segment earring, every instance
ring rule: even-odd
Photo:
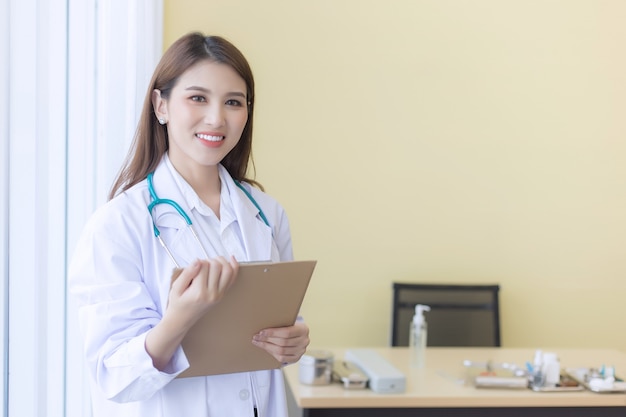
[[[166,123],[164,119],[163,118],[159,118],[158,120],[161,125],[164,125]]]

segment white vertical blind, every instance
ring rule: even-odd
[[[9,83],[8,224],[8,416],[36,416],[63,412],[62,403],[51,404],[58,386],[62,386],[64,342],[63,333],[64,279],[64,207],[65,193],[64,178],[53,171],[48,158],[50,151],[57,157],[60,146],[63,162],[65,143],[65,94],[55,97],[58,82],[63,93],[65,78],[65,48],[54,43],[56,25],[46,13],[61,1],[51,0],[47,5],[34,0],[10,1]],[[54,245],[48,245],[53,233],[61,231]],[[48,290],[61,295],[59,300],[49,296]],[[53,122],[60,117],[61,123]],[[57,357],[49,360],[55,352]]]
[[[68,195],[66,213],[67,221],[67,249],[66,260],[70,258],[71,250],[84,221],[95,205],[95,191],[93,185],[96,138],[95,120],[96,110],[96,53],[97,49],[96,26],[97,17],[95,0],[69,0],[68,7],[68,108],[67,167],[67,185]],[[87,388],[88,382],[83,365],[82,354],[75,307],[71,298],[67,298],[66,344],[66,391],[64,397],[66,404],[66,417],[91,416],[89,396]]]
[[[0,332],[2,336],[2,343],[0,347],[0,392],[2,408],[0,414],[5,417],[8,413],[7,405],[8,401],[8,280],[8,192],[9,170],[8,166],[9,154],[9,118],[8,114],[9,104],[9,94],[0,94]],[[0,1],[0,91],[9,92],[9,6],[7,1]]]
[[[37,415],[64,415],[65,369],[65,336],[65,300],[66,216],[66,194],[67,80],[67,0],[39,0],[37,4],[37,69],[37,112],[35,145],[37,158],[35,193],[35,214],[40,222],[35,222],[35,259],[40,259],[35,266],[35,285],[37,289],[36,337],[40,343],[34,347],[39,351],[35,377],[38,382]],[[41,233],[41,240],[37,237]]]
[[[147,83],[161,51],[162,27],[162,0],[8,0],[0,3],[0,87],[7,93],[0,96],[0,330],[3,334],[0,388],[3,396],[1,415],[5,417],[40,416],[84,417],[90,415],[88,394],[75,308],[66,294],[66,268],[79,232],[90,213],[106,199],[106,194],[132,137]]]

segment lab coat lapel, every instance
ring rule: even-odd
[[[200,247],[193,237],[192,233],[187,228],[187,224],[185,220],[178,212],[175,208],[168,204],[157,204],[153,210],[153,218],[156,225],[161,232],[161,236],[176,259],[181,266],[185,266],[196,259],[201,259],[205,257]],[[192,213],[186,202],[165,162],[163,160],[154,172],[153,183],[156,194],[159,198],[173,200],[191,217]]]
[[[247,261],[267,261],[272,259],[272,230],[259,217],[259,211],[242,190],[239,189],[224,167],[220,165],[221,177],[228,188],[239,225],[242,234],[244,246],[247,256]]]

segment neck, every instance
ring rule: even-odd
[[[204,173],[198,173],[189,178],[185,178],[192,187],[202,201],[211,209],[218,219],[220,218],[221,185],[218,169],[212,170],[204,170]]]
[[[209,206],[219,219],[220,213],[221,181],[219,175],[219,170],[217,165],[209,166],[200,166],[193,164],[186,164],[181,167],[177,166],[172,162],[175,168],[185,180],[193,189],[202,201]]]
[[[221,188],[221,182],[219,176],[219,172],[216,166],[214,167],[205,167],[208,169],[196,170],[190,170],[185,173],[180,172],[183,177],[191,186],[194,190],[201,198],[204,196],[218,195],[219,196]]]

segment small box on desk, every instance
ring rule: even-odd
[[[369,379],[369,386],[372,391],[380,393],[400,393],[405,391],[406,381],[406,376],[375,351],[371,349],[351,349],[346,351],[345,356],[345,360],[352,362],[357,366],[366,374]]]

